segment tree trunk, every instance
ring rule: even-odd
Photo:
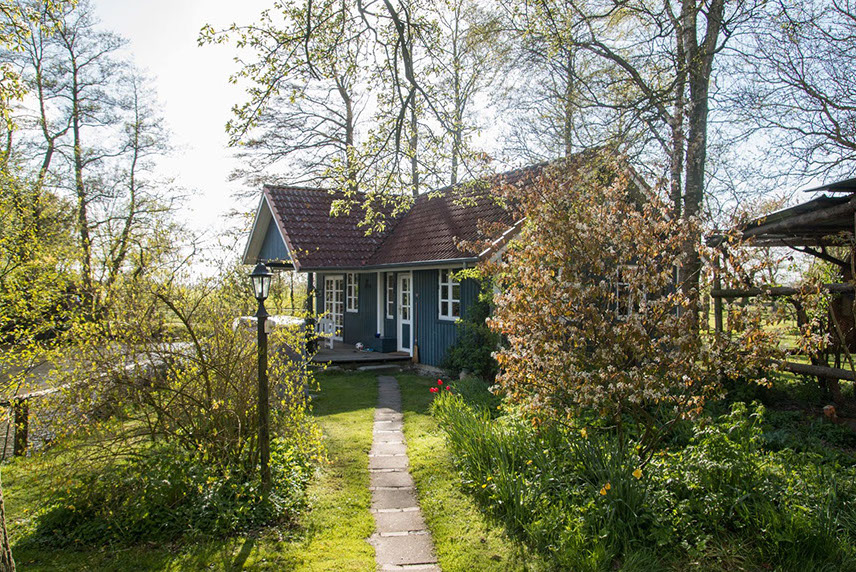
[[[88,203],[83,174],[84,167],[81,144],[81,130],[80,87],[78,81],[78,73],[75,60],[72,59],[73,72],[72,77],[72,113],[73,157],[77,206],[77,220],[79,237],[81,242],[83,297],[87,312],[94,312],[96,299],[94,290],[92,272],[92,258],[90,229],[88,219]]]
[[[0,481],[0,572],[14,572],[16,568],[11,548],[11,544],[7,530],[6,521],[5,507],[2,488],[2,484]]]
[[[574,87],[574,57],[572,48],[567,48],[566,66],[565,70],[566,74],[565,90],[563,106],[563,136],[564,152],[566,160],[569,160],[573,152],[573,142],[574,112],[573,107]]]
[[[716,44],[722,24],[724,0],[713,0],[708,8],[706,32],[702,42],[698,43],[698,23],[697,18],[700,8],[693,3],[685,2],[682,7],[680,32],[683,32],[683,47],[686,53],[686,64],[689,92],[688,129],[688,139],[686,147],[686,171],[684,193],[684,218],[693,219],[700,217],[704,199],[706,150],[709,104],[709,84]],[[701,236],[694,236],[684,246],[685,262],[681,278],[682,288],[691,301],[691,328],[698,331],[699,297],[699,287],[702,264],[698,248]]]
[[[417,150],[418,142],[418,134],[416,96],[414,89],[410,104],[410,115],[411,133],[409,142],[409,146],[411,155],[411,172],[412,188],[413,198],[418,197],[419,191],[419,181],[418,158]]]

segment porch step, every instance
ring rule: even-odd
[[[400,371],[401,367],[397,365],[393,364],[383,364],[379,365],[372,365],[362,366],[357,368],[358,371],[364,371],[387,370],[393,370]]]

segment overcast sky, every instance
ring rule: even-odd
[[[248,211],[247,205],[235,205],[230,196],[236,184],[226,181],[234,163],[226,146],[224,126],[229,117],[231,107],[242,100],[242,90],[227,82],[229,73],[236,69],[233,61],[234,47],[227,45],[197,47],[197,38],[200,28],[207,22],[216,28],[224,27],[233,22],[248,23],[254,21],[260,12],[271,4],[270,0],[151,0],[145,2],[125,0],[93,0],[104,28],[124,36],[130,42],[129,49],[136,64],[149,72],[154,79],[166,121],[173,134],[177,153],[164,165],[184,187],[198,191],[191,201],[187,218],[196,229],[222,228],[222,215],[231,208],[239,206]]]

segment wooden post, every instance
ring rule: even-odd
[[[715,333],[718,335],[723,332],[723,305],[722,298],[718,296],[714,298],[714,307]],[[713,261],[714,273],[714,280],[713,284],[714,290],[721,290],[720,263],[720,256],[718,252]]]
[[[21,456],[25,454],[28,442],[28,399],[14,399],[12,402],[13,406],[15,431],[13,452],[14,456]]]
[[[305,309],[307,316],[307,328],[313,333],[306,339],[307,347],[307,351],[310,355],[315,352],[317,348],[317,334],[315,331],[317,321],[312,317],[316,314],[314,272],[308,272],[307,277],[306,297],[305,304]]]

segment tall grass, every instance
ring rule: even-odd
[[[854,468],[823,462],[822,456],[790,450],[767,451],[762,429],[763,409],[736,404],[730,413],[692,427],[688,445],[671,450],[662,449],[646,467],[639,467],[634,442],[620,439],[614,431],[562,427],[556,424],[536,426],[511,413],[494,419],[487,408],[472,404],[458,395],[442,395],[435,401],[433,411],[446,431],[464,486],[490,516],[503,524],[509,534],[544,556],[560,570],[651,569],[697,567],[856,569],[853,543],[856,526]]]

